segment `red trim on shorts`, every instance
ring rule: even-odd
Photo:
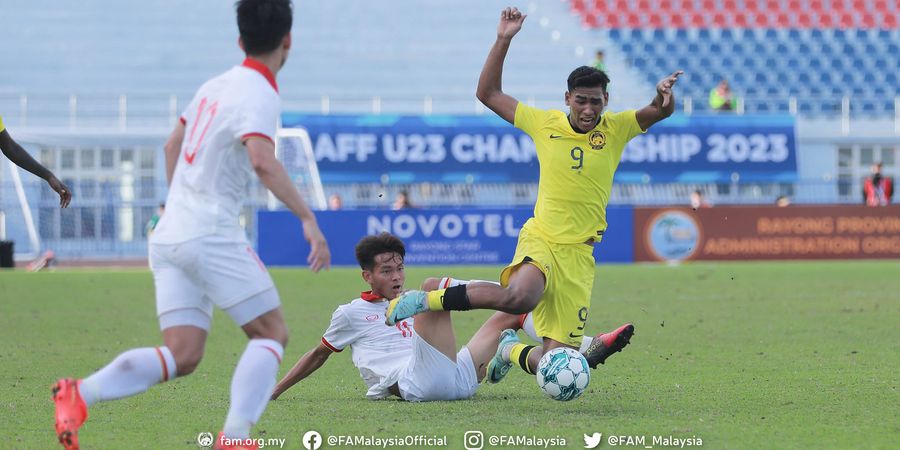
[[[168,380],[168,369],[166,360],[159,347],[156,347],[155,349],[158,356],[162,365],[163,377],[163,382],[169,381]]]
[[[449,286],[452,280],[452,278],[450,277],[446,277],[446,280],[442,289],[447,289]]]
[[[248,133],[241,136],[241,142],[244,143],[250,138],[255,137],[266,139],[274,144],[274,140],[269,136],[263,133],[255,132],[251,133]]]
[[[258,256],[249,245],[248,247],[247,245],[246,249],[249,254],[253,257],[258,264],[261,270],[264,272],[266,271],[266,268],[264,264]]]
[[[268,350],[273,353],[273,354],[276,358],[279,364],[281,364],[281,361],[282,359],[278,352],[274,349],[268,346],[263,345],[262,347]]]
[[[278,92],[278,88],[274,74],[270,71],[268,67],[261,62],[250,57],[248,57],[242,62],[241,66],[254,70],[261,74],[268,82],[276,92]]]
[[[528,314],[529,313],[524,313],[526,314],[521,314],[519,317],[519,329],[524,329],[524,324],[527,318]]]
[[[342,352],[343,349],[338,349],[336,348],[332,345],[323,337],[321,341],[325,346],[333,352],[338,353],[338,352]]]

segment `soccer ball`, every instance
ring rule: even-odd
[[[567,347],[558,347],[544,354],[539,363],[536,373],[537,384],[543,392],[555,400],[564,401],[573,400],[582,394],[590,382],[590,371],[588,363],[584,356],[577,351]]]

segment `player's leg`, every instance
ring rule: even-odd
[[[412,354],[408,360],[408,364],[397,383],[401,398],[413,402],[443,400],[455,400],[473,397],[478,386],[477,372],[471,354],[465,346],[457,352],[455,348],[456,342],[449,311],[434,311],[417,315],[414,321],[415,333],[412,338]]]
[[[498,344],[498,339],[503,331],[509,329],[513,330],[519,328],[521,315],[515,315],[502,312],[497,312],[490,317],[472,337],[466,345],[472,358],[475,367],[477,372],[477,378],[479,382],[485,379],[486,374],[489,363],[497,352]],[[506,368],[507,372],[509,368],[507,364]],[[502,370],[501,367],[496,370]]]
[[[390,302],[386,316],[386,324],[392,325],[401,320],[416,314],[427,311],[451,310],[490,309],[515,314],[522,314],[533,310],[539,302],[547,284],[552,258],[549,244],[533,234],[524,229],[520,233],[513,264],[505,268],[501,276],[501,285],[481,283],[449,287],[428,292],[420,291],[408,291]]]
[[[419,290],[407,291],[391,301],[386,316],[386,323],[391,326],[404,319],[428,311],[465,311],[473,309],[490,309],[515,314],[527,313],[533,309],[540,300],[545,285],[545,276],[541,270],[529,262],[523,262],[512,267],[512,274],[506,287],[490,283],[480,283],[469,285],[463,285],[427,292]]]
[[[552,245],[552,250],[545,261],[555,267],[554,276],[548,284],[541,301],[526,319],[527,325],[523,324],[538,341],[542,342],[543,347],[510,340],[500,344],[492,365],[513,364],[529,374],[534,374],[543,352],[561,346],[567,346],[577,349],[582,345],[585,325],[590,305],[590,298],[594,275],[594,261],[591,253],[592,247],[581,244],[572,245]]]
[[[588,253],[589,247],[583,248],[579,245],[574,246],[559,246],[555,253],[561,260],[569,261],[564,270],[558,271],[555,284],[548,289],[541,304],[525,317],[521,327],[536,341],[542,342],[543,346],[530,346],[519,342],[497,350],[502,362],[507,360],[523,369],[526,373],[533,374],[541,358],[545,352],[561,346],[575,348],[585,356],[589,364],[593,368],[602,363],[611,355],[623,349],[628,343],[635,328],[630,324],[626,324],[611,332],[599,334],[593,337],[583,335],[589,310],[594,273],[593,258]]]
[[[433,311],[420,314],[416,316],[413,325],[416,334],[430,345],[455,362],[457,353],[456,344],[456,339],[449,311]],[[424,291],[435,289],[439,286],[440,280],[436,278],[427,278],[421,286]]]
[[[247,243],[226,241],[210,238],[205,241],[204,276],[210,297],[245,333],[250,340],[238,362],[233,375],[230,390],[230,406],[220,438],[216,443],[217,448],[226,447],[221,439],[244,440],[249,439],[251,428],[260,418],[272,393],[289,334],[280,309],[280,298],[267,270]]]
[[[77,430],[87,418],[89,407],[97,403],[132,396],[143,392],[154,385],[190,373],[202,357],[205,340],[210,321],[211,304],[204,304],[202,293],[190,274],[180,269],[177,261],[173,258],[175,246],[150,246],[150,260],[154,275],[157,308],[165,346],[131,349],[119,355],[109,364],[82,380],[68,379],[59,380],[52,388],[56,412],[56,431],[61,444],[68,449],[79,448]]]
[[[413,325],[416,334],[427,343],[455,362],[457,353],[456,340],[449,311],[432,311],[416,315]]]
[[[241,327],[249,339],[248,343],[235,368],[230,387],[230,405],[223,429],[217,441],[217,445],[225,438],[235,440],[245,440],[249,438],[251,428],[259,419],[264,411],[273,390],[288,338],[288,331],[282,315],[278,293],[273,287],[224,310]]]

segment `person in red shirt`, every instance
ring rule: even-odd
[[[886,206],[890,204],[893,193],[893,181],[891,177],[883,176],[881,172],[882,164],[880,161],[872,166],[872,176],[868,177],[864,180],[863,191],[863,197],[865,205],[874,207],[881,206]]]

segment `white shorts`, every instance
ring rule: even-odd
[[[398,386],[403,399],[412,402],[467,399],[473,397],[478,387],[478,383],[474,363],[468,349],[464,346],[458,353],[455,362],[415,334],[413,338],[413,352],[408,365],[398,381]]]
[[[248,243],[235,241],[213,236],[208,236],[176,244],[150,244],[149,252],[150,266],[153,272],[156,293],[157,315],[171,317],[174,310],[198,310],[211,318],[214,304],[226,311],[235,311],[241,317],[233,317],[239,326],[281,305],[273,282],[265,267]],[[258,295],[272,289],[274,295]],[[252,304],[243,302],[257,296],[262,300],[253,299]]]

